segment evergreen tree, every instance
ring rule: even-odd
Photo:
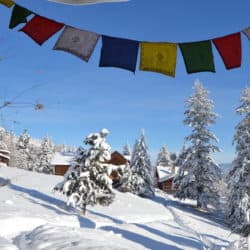
[[[45,173],[50,174],[52,174],[51,161],[52,156],[53,154],[53,150],[51,141],[47,135],[43,140],[41,146],[41,151],[39,157],[39,162],[36,171]]]
[[[131,152],[130,148],[128,144],[126,144],[123,149],[123,155],[126,156],[130,157],[131,156]]]
[[[243,118],[236,127],[236,130],[234,138],[234,142],[236,146],[236,150],[237,156],[233,163],[233,168],[229,175],[229,187],[228,214],[228,218],[231,225],[234,230],[241,233],[245,236],[248,236],[250,233],[250,88],[245,88],[241,97],[241,106],[236,109],[236,113],[243,116]]]
[[[27,131],[26,128],[20,136],[19,137],[16,146],[16,154],[17,152],[16,159],[16,167],[21,168],[28,170],[30,168],[29,161],[30,157],[29,154],[30,140],[30,136]]]
[[[156,166],[159,166],[172,167],[173,164],[171,158],[170,159],[170,154],[167,149],[165,145],[163,145],[157,157]]]
[[[68,198],[67,205],[71,205],[75,207],[79,207],[82,211],[83,214],[85,214],[87,205],[92,205],[92,206],[97,204],[101,205],[106,206],[110,205],[113,201],[115,196],[112,190],[112,181],[109,176],[113,170],[105,163],[111,158],[110,150],[110,146],[105,142],[106,137],[109,133],[107,129],[103,129],[101,132],[88,135],[84,142],[87,145],[91,147],[87,150],[81,148],[78,149],[74,164],[70,168],[65,175],[64,181],[58,184],[55,188],[55,190],[58,190],[64,193]]]
[[[153,171],[148,153],[148,149],[146,144],[145,137],[144,133],[142,133],[140,139],[135,143],[132,155],[131,164],[131,173],[128,177],[128,181],[125,183],[126,189],[131,191],[131,192],[141,196],[148,197],[150,197],[154,195],[154,184]]]
[[[219,152],[219,148],[211,143],[211,141],[217,141],[216,136],[207,127],[215,123],[218,114],[212,113],[213,103],[208,96],[208,92],[198,80],[194,83],[194,94],[190,97],[188,99],[186,103],[186,107],[184,123],[185,124],[193,128],[192,134],[185,138],[185,142],[188,144],[182,153],[181,161],[182,163],[174,180],[174,185],[177,189],[175,196],[181,199],[191,198],[197,200],[197,208],[201,207],[206,208],[209,203],[217,205],[219,200],[218,188],[218,184],[220,180],[220,172],[219,168],[215,163],[210,154],[214,152]]]

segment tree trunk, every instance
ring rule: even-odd
[[[202,206],[202,204],[198,196],[197,201],[197,208],[201,208]]]
[[[85,216],[86,214],[86,206],[85,204],[82,208],[82,215]]]
[[[198,187],[197,189],[198,193],[197,200],[197,208],[202,208],[202,204],[201,197],[203,188],[202,187]]]

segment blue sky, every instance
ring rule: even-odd
[[[81,145],[83,139],[88,133],[97,131],[106,126],[111,132],[108,141],[114,149],[121,150],[124,144],[129,143],[132,147],[142,128],[146,131],[147,141],[151,154],[155,155],[159,150],[162,144],[166,144],[169,151],[179,151],[183,143],[183,138],[192,131],[183,124],[184,101],[192,92],[193,81],[198,78],[210,91],[215,104],[215,112],[221,114],[216,124],[211,128],[220,140],[219,145],[223,152],[214,156],[218,162],[230,162],[234,156],[234,149],[232,141],[235,126],[240,118],[235,113],[235,109],[239,104],[240,93],[244,87],[249,86],[250,60],[250,45],[246,37],[242,35],[243,55],[241,68],[230,70],[226,70],[217,52],[213,46],[216,73],[207,73],[187,74],[181,54],[178,51],[176,78],[171,78],[160,74],[140,71],[137,66],[136,74],[116,68],[98,68],[101,44],[100,40],[88,64],[65,52],[52,50],[60,32],[55,35],[41,47],[24,34],[16,30],[9,30],[8,26],[11,10],[0,5],[1,20],[0,25],[1,32],[0,37],[0,80],[1,84],[0,103],[11,99],[26,89],[38,85],[16,99],[17,103],[31,103],[29,107],[23,108],[18,104],[16,108],[7,108],[1,111],[1,123],[19,134],[26,127],[32,136],[40,138],[47,134],[51,136],[56,143],[65,143],[76,146]],[[250,25],[249,13],[250,1],[204,1],[192,0],[188,1],[144,0],[134,0],[124,3],[102,4],[77,7],[52,3],[45,0],[15,0],[21,5],[41,15],[64,23],[69,25],[107,35],[144,41],[188,42],[213,38],[237,32]],[[41,111],[35,111],[31,105],[37,102],[43,103],[46,108]],[[9,120],[15,120],[20,123],[15,124]]]

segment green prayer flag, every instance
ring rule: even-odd
[[[189,73],[193,73],[206,71],[215,72],[212,49],[212,45],[210,40],[205,41],[184,43],[179,44],[179,46],[181,50],[182,56],[183,56],[187,72]]]
[[[22,23],[26,23],[27,21],[27,17],[33,13],[27,9],[20,6],[16,4],[15,5],[12,11],[11,20],[10,18],[9,28],[12,29],[18,25],[18,24]]]

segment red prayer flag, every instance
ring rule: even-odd
[[[218,38],[212,40],[222,59],[226,68],[226,69],[230,69],[239,67],[241,66],[242,54],[241,37],[241,33],[239,32],[237,33]]]
[[[18,30],[21,31],[28,35],[30,37],[36,42],[40,45],[41,45],[46,41],[53,35],[61,29],[64,25],[64,24],[45,18],[41,16],[35,15],[22,29]]]

